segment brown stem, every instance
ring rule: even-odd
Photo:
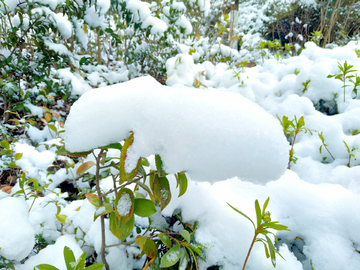
[[[101,248],[100,252],[101,258],[106,270],[110,270],[110,269],[105,257],[105,249],[106,245],[105,236],[105,217],[103,214],[100,218],[101,224]],[[100,161],[104,151],[102,149],[96,158],[96,187],[97,193],[99,200],[99,205],[100,207],[104,204],[103,203],[102,195],[100,187]]]
[[[34,199],[28,211],[29,212],[30,212],[32,208],[37,197],[38,196],[34,197]]]
[[[244,264],[242,270],[245,270],[246,265],[250,255],[252,249],[256,240],[257,234],[255,234],[251,244],[249,250],[245,259]]]

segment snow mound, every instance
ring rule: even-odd
[[[65,125],[66,134],[65,138],[66,149],[72,152],[78,152],[88,150],[114,142],[118,142],[128,137],[130,133],[134,131],[134,144],[129,148],[127,160],[127,170],[131,170],[140,156],[146,157],[152,154],[160,154],[163,160],[165,170],[169,173],[187,171],[191,178],[200,181],[217,181],[239,176],[249,180],[264,183],[270,180],[278,179],[285,171],[288,157],[288,144],[278,121],[258,105],[238,94],[216,90],[204,90],[189,88],[174,88],[163,86],[151,77],[142,77],[123,83],[89,91],[73,104]]]
[[[7,197],[0,200],[0,231],[2,232],[0,236],[0,255],[10,260],[15,260],[19,261],[25,258],[32,250],[35,243],[35,234],[28,217],[28,204],[22,199]]]

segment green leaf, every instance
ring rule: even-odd
[[[159,177],[156,173],[155,175],[153,185],[153,189],[155,197],[160,200],[160,207],[161,211],[168,205],[171,200],[171,193],[168,179],[165,177]]]
[[[187,230],[183,229],[179,231],[180,235],[189,243],[190,243],[190,234]]]
[[[97,208],[97,209],[94,214],[94,221],[100,216],[112,213],[115,210],[111,207],[113,206],[109,203],[106,203],[101,206],[102,207]]]
[[[154,204],[151,200],[139,198],[136,198],[135,200],[134,213],[139,216],[142,217],[148,217],[156,213],[156,209]]]
[[[10,150],[10,146],[8,141],[4,140],[0,142],[0,146],[5,149]]]
[[[64,149],[66,148],[63,147],[61,148],[57,151],[58,156],[59,155],[62,155],[72,157],[85,157],[92,152],[92,150],[81,152],[70,152]]]
[[[155,199],[151,190],[148,186],[139,180],[139,181],[134,182],[141,187],[146,191],[147,191],[152,201],[155,201]]]
[[[9,168],[18,168],[18,167],[15,162],[10,162],[8,165]]]
[[[172,244],[170,239],[166,234],[162,233],[158,235],[159,238],[166,247],[171,248],[171,246]]]
[[[134,197],[133,193],[130,189],[126,188],[121,188],[118,193],[115,200],[115,212],[118,217],[119,218],[121,223],[126,223],[133,217],[134,205]]]
[[[256,227],[253,221],[245,214],[234,207],[228,203],[227,203],[232,209],[246,218],[251,222],[254,228],[255,230],[256,228]]]
[[[161,158],[159,154],[158,156],[156,153],[155,158],[155,162],[158,176],[161,177],[165,176],[166,174],[166,173],[163,169],[163,163]]]
[[[268,197],[266,201],[264,203],[262,211],[262,216],[266,215],[265,214],[266,209],[269,203],[270,197]]]
[[[23,153],[16,153],[14,157],[16,161],[20,159],[21,159],[21,158],[23,155]]]
[[[268,244],[264,241],[266,240],[260,239],[256,239],[256,242],[261,242],[264,246],[266,258],[269,258],[270,256],[267,245]]]
[[[298,128],[300,128],[304,126],[305,126],[304,116],[301,116],[298,122]]]
[[[104,264],[97,263],[95,264],[93,264],[85,268],[85,270],[102,270],[104,266],[102,265]]]
[[[129,221],[125,223],[119,219],[115,212],[114,212],[110,214],[109,223],[109,228],[112,233],[118,238],[122,241],[124,241],[131,233],[134,227],[134,216],[133,214]]]
[[[275,230],[286,230],[290,231],[287,226],[281,224],[277,224],[280,222],[276,221],[275,222],[271,222],[265,223],[262,224],[263,227],[267,227]]]
[[[47,126],[53,131],[56,133],[58,132],[57,128],[52,124],[48,124]]]
[[[89,193],[85,194],[85,196],[91,204],[95,206],[95,207],[99,207],[99,199],[97,195],[92,193]]]
[[[177,182],[177,188],[179,185],[179,193],[178,197],[180,197],[185,193],[187,189],[188,181],[185,173],[184,172],[180,172],[175,175]]]
[[[177,269],[182,270],[186,270],[187,265],[189,261],[187,252],[185,251],[187,250],[184,250],[181,257],[179,265],[179,268]]]
[[[75,270],[84,270],[85,267],[86,253],[85,251],[79,258],[77,261],[77,262],[74,268],[71,269]]]
[[[65,246],[64,247],[64,257],[67,270],[72,270],[74,265],[76,262],[76,260],[73,252],[69,247]]]
[[[135,240],[135,241],[139,246],[142,251],[150,258],[154,258],[156,255],[158,251],[158,250],[154,241],[145,236],[137,236]]]
[[[37,269],[42,270],[59,270],[59,269],[51,265],[47,264],[42,264],[35,266]]]
[[[56,214],[56,217],[58,221],[62,224],[66,224],[66,220],[67,216],[65,215]]]
[[[255,206],[257,221],[257,229],[260,225],[262,220],[261,210],[260,207],[258,200],[255,201]]]
[[[102,149],[106,149],[110,148],[113,149],[117,149],[121,151],[122,149],[122,145],[119,143],[111,143],[111,144],[101,147],[98,148]]]
[[[79,175],[82,174],[89,169],[95,165],[96,164],[92,161],[88,161],[84,163],[79,166],[76,172],[78,176]]]
[[[11,150],[1,150],[0,155],[12,155],[13,153],[13,151]]]
[[[120,184],[124,183],[126,181],[125,177],[126,177],[125,165],[125,161],[127,156],[127,151],[128,149],[132,144],[134,140],[134,133],[131,133],[131,134],[125,141],[121,151],[120,160]]]
[[[180,249],[180,245],[176,245],[173,247],[164,254],[161,259],[161,263],[160,264],[161,268],[166,268],[170,267],[174,265],[178,262],[180,258],[182,253],[179,249]]]
[[[276,265],[276,252],[272,242],[270,238],[266,235],[265,234],[265,238],[266,238],[269,249],[271,260],[272,263],[275,268]]]

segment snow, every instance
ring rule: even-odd
[[[34,269],[34,267],[40,264],[48,264],[52,265],[56,267],[60,270],[67,270],[65,263],[64,254],[64,247],[66,246],[70,248],[73,252],[76,260],[83,253],[76,240],[74,236],[69,235],[65,235],[59,237],[53,245],[49,245],[40,251],[37,255],[30,258],[22,265],[16,265],[16,269],[23,270]]]
[[[251,223],[229,207],[227,202],[242,211],[252,219],[256,219],[254,202],[257,198],[262,203],[270,196],[269,210],[272,218],[289,227],[291,231],[275,233],[280,240],[276,245],[286,261],[277,256],[277,270],[311,270],[310,259],[315,270],[341,269],[360,270],[360,183],[360,135],[354,131],[360,130],[360,97],[353,99],[351,86],[345,88],[345,98],[341,82],[326,76],[338,73],[338,63],[348,62],[360,71],[360,61],[354,49],[360,49],[358,41],[349,42],[346,46],[323,49],[312,42],[307,43],[299,56],[278,60],[252,57],[261,35],[255,33],[270,19],[264,15],[265,6],[258,1],[240,2],[239,32],[243,43],[240,53],[220,43],[211,45],[204,38],[204,44],[192,47],[182,44],[178,45],[180,53],[166,60],[167,86],[163,86],[150,77],[143,77],[110,86],[105,85],[128,80],[133,75],[127,67],[120,64],[111,70],[105,65],[90,66],[82,65],[81,70],[86,70],[86,79],[79,67],[58,69],[54,74],[62,85],[70,84],[71,98],[81,97],[74,104],[66,121],[64,138],[54,138],[53,132],[46,126],[41,130],[33,126],[26,127],[26,136],[19,137],[12,145],[13,152],[24,154],[16,163],[29,178],[36,178],[41,185],[50,184],[42,197],[24,199],[22,195],[14,198],[0,190],[0,255],[14,261],[16,270],[28,270],[41,263],[47,263],[65,270],[63,246],[71,247],[77,259],[83,251],[100,253],[101,245],[100,219],[94,220],[94,213],[98,214],[104,209],[96,209],[88,200],[64,201],[68,193],[61,193],[57,186],[66,180],[71,183],[81,162],[94,161],[93,155],[83,158],[72,168],[61,168],[51,175],[49,170],[57,160],[73,163],[69,157],[58,157],[52,144],[60,145],[65,138],[66,149],[72,151],[88,150],[115,142],[120,142],[134,132],[134,142],[127,152],[126,169],[130,171],[140,156],[149,157],[151,169],[155,169],[153,155],[159,153],[169,174],[186,170],[189,180],[187,192],[178,199],[175,177],[168,175],[173,196],[169,205],[152,216],[153,226],[167,227],[166,219],[180,209],[183,222],[199,222],[194,239],[207,247],[204,252],[207,262],[199,260],[199,269],[217,265],[223,270],[241,269],[254,233]],[[84,19],[69,18],[55,10],[64,0],[40,0],[45,6],[34,8],[31,12],[50,16],[64,39],[76,35],[84,49],[93,41],[87,34],[84,26],[107,28],[106,14],[110,7],[110,0],[98,0],[95,5],[87,5]],[[143,29],[151,27],[151,35],[162,35],[170,26],[165,18],[156,18],[152,9],[155,5],[136,0],[126,0],[126,8],[134,13],[133,21],[141,23]],[[134,246],[122,245],[106,249],[106,257],[112,270],[142,269],[143,265],[132,258],[140,257],[141,251]],[[294,147],[296,163],[291,163],[291,169],[286,171],[291,137],[287,141],[276,117],[288,116],[290,120],[304,116],[305,126],[314,133],[298,133]],[[255,243],[246,269],[274,269],[264,254],[263,244]],[[211,60],[220,54],[235,61],[249,58],[258,63],[255,67],[241,69]],[[125,216],[130,211],[131,201],[126,193],[119,201],[117,211]],[[64,45],[45,40],[46,47],[62,55],[72,55]],[[38,253],[32,252],[35,242],[35,235],[41,235],[50,244]],[[109,230],[108,218],[105,218],[106,245],[117,245],[120,241]],[[176,22],[176,26],[185,28],[185,34],[192,33],[192,27],[187,17],[183,15]],[[189,0],[190,5],[197,4],[206,15],[210,10],[210,0]],[[44,116],[42,108],[27,102],[23,104],[37,117]],[[104,193],[113,187],[112,177],[101,179],[100,188]],[[61,227],[55,216],[58,212],[55,202],[60,206],[60,214],[67,216],[66,224]],[[186,9],[184,3],[172,1],[171,7],[183,14]],[[135,223],[146,228],[149,224],[148,220],[136,216]],[[18,0],[5,0],[11,11],[16,8]],[[108,157],[119,157],[119,150],[108,151]],[[318,136],[319,132],[324,136],[330,155]],[[15,26],[20,24],[19,16],[11,14]],[[12,188],[11,196],[21,189],[18,183]],[[1,168],[6,167],[7,158],[1,156]],[[306,5],[315,5],[315,0],[301,0]],[[23,29],[29,26],[29,18],[24,17]],[[343,142],[347,143],[354,157],[350,157]],[[90,187],[80,179],[76,182],[82,187]],[[10,50],[1,48],[0,52],[9,55]],[[302,84],[310,80],[306,92]],[[120,35],[133,31],[126,28]],[[164,9],[164,13],[170,14],[170,7]],[[173,229],[183,228],[175,223]],[[284,33],[290,38],[295,33]],[[300,18],[295,18],[296,23],[301,24]],[[144,44],[135,53],[145,49]],[[84,3],[80,0],[76,0],[81,7]],[[297,35],[298,41],[306,37]],[[109,193],[110,202],[115,198]],[[87,172],[94,173],[94,167]],[[189,54],[194,47],[196,52]],[[19,262],[28,256],[24,263]]]
[[[132,204],[130,196],[128,193],[124,193],[119,200],[116,207],[117,213],[121,216],[125,216],[129,214]]]
[[[171,174],[180,171],[186,171],[195,179],[201,181],[211,181],[222,180],[235,176],[239,176],[256,181],[263,182],[276,179],[282,175],[286,167],[288,152],[288,144],[284,136],[279,122],[256,104],[235,93],[221,91],[214,89],[210,91],[190,88],[172,88],[161,85],[150,77],[142,77],[128,82],[89,91],[80,98],[73,106],[65,124],[66,136],[65,134],[66,149],[73,152],[78,152],[120,141],[129,136],[130,132],[134,132],[134,142],[128,152],[127,161],[128,170],[132,169],[140,156],[146,157],[152,154],[160,154],[164,163],[164,169]],[[117,116],[112,118],[107,115]]]
[[[25,258],[32,250],[35,243],[35,237],[34,230],[29,221],[28,206],[26,202],[22,199],[10,197],[5,197],[0,200],[0,228],[1,232],[0,239],[0,255],[10,260],[14,260],[19,261]]]

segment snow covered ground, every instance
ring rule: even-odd
[[[191,58],[178,55],[181,61],[169,59],[167,66],[169,86],[162,86],[147,76],[129,82],[86,92],[73,106],[65,126],[65,142],[69,151],[81,151],[123,140],[133,130],[135,134],[135,143],[129,151],[130,160],[137,160],[138,156],[161,154],[164,160],[164,168],[170,172],[187,170],[191,179],[186,194],[179,198],[174,197],[161,214],[170,216],[177,209],[181,209],[184,222],[200,221],[195,237],[197,242],[207,246],[205,250],[206,262],[199,261],[201,270],[216,264],[225,270],[241,269],[253,236],[253,229],[251,223],[228,207],[228,202],[255,220],[254,200],[258,198],[261,204],[270,196],[269,209],[272,219],[288,226],[291,231],[278,233],[278,247],[285,260],[278,257],[276,269],[311,269],[310,260],[315,270],[343,269],[360,270],[360,160],[360,99],[354,96],[352,82],[346,81],[345,94],[342,82],[328,76],[339,73],[338,62],[354,65],[353,69],[360,70],[360,60],[355,52],[360,46],[357,42],[350,42],[347,46],[330,49],[319,48],[313,43],[307,43],[301,55],[280,61],[270,59],[255,67],[242,70],[228,69],[225,64],[214,65],[209,62],[194,65]],[[67,194],[45,193],[45,197],[36,199],[29,214],[22,198],[12,198],[0,190],[0,231],[7,233],[0,236],[0,255],[20,262],[31,252],[35,234],[42,234],[45,239],[57,243],[48,246],[37,254],[32,253],[24,264],[16,263],[16,269],[32,269],[36,264],[49,263],[61,269],[66,269],[62,255],[64,245],[71,247],[77,257],[91,245],[99,254],[100,246],[100,220],[93,221],[95,207],[86,200],[68,202],[63,199]],[[35,148],[19,140],[14,150],[24,155],[17,163],[41,184],[49,184],[53,188],[69,177],[70,172],[60,168],[53,176],[43,172],[55,160],[54,147],[46,151],[44,143]],[[287,170],[288,153],[293,137],[287,142],[276,116],[293,118],[304,116],[305,127],[313,132],[299,133],[294,144],[296,164],[291,163],[291,169]],[[107,259],[112,269],[138,269],[142,265],[125,254],[139,254],[135,247],[116,246],[108,249]],[[263,245],[256,243],[250,257],[247,269],[273,269],[271,262],[265,256]],[[68,217],[64,235],[60,236],[54,201],[61,205],[61,213]],[[116,244],[119,240],[107,231],[107,245]],[[102,180],[102,188],[105,192],[111,188],[111,178]],[[188,80],[191,86],[197,80],[201,82],[200,89],[183,85]],[[33,129],[32,136],[39,138],[47,136]],[[176,180],[170,177],[171,187],[175,193]],[[319,137],[320,132],[323,136],[328,152]],[[146,224],[143,219],[138,218],[136,222]],[[18,183],[11,193],[20,189]],[[30,198],[27,202],[29,206],[34,202]],[[79,164],[72,170],[75,174]],[[80,237],[81,230],[86,236]],[[74,236],[83,240],[76,241]],[[306,89],[304,85],[309,80]]]

